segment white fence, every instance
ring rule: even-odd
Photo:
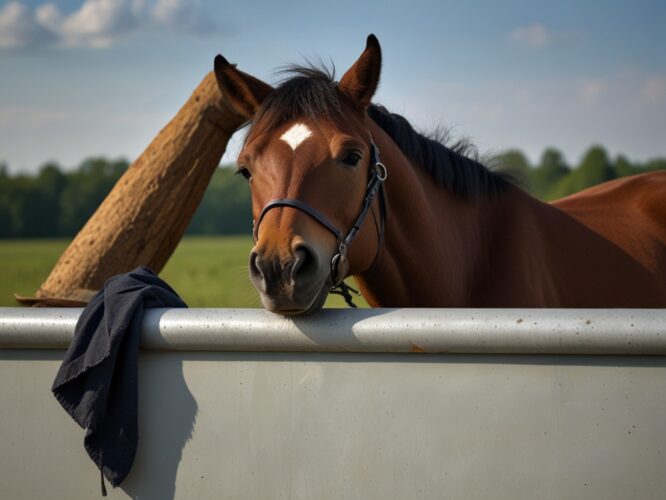
[[[290,320],[259,310],[174,309],[149,311],[143,323],[140,371],[140,447],[132,473],[120,488],[109,492],[110,498],[243,498],[254,499],[491,498],[588,499],[665,498],[666,473],[666,310],[331,310],[312,318]],[[99,475],[83,450],[83,431],[64,413],[50,393],[51,383],[73,332],[80,309],[0,309],[0,498],[93,498],[99,495]]]

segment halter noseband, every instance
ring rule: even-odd
[[[253,224],[253,236],[256,243],[258,239],[259,227],[267,212],[274,208],[281,207],[291,207],[302,211],[317,221],[335,236],[337,243],[338,251],[332,258],[330,264],[331,292],[342,294],[351,306],[351,298],[348,293],[349,287],[343,283],[349,269],[347,254],[348,248],[357,236],[374,200],[379,192],[380,198],[380,206],[381,220],[379,230],[378,252],[383,240],[386,213],[383,183],[387,177],[387,170],[385,166],[380,160],[379,151],[376,145],[371,140],[370,157],[370,178],[367,185],[364,199],[358,215],[351,228],[345,235],[323,214],[306,203],[296,199],[283,198],[270,201],[262,210],[258,218]]]

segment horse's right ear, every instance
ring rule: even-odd
[[[249,120],[252,119],[266,97],[273,91],[273,87],[262,81],[236,69],[235,65],[230,64],[223,56],[218,54],[215,58],[214,63],[214,70],[218,85],[222,93],[237,113]]]
[[[365,50],[354,64],[343,76],[338,86],[339,90],[353,99],[359,109],[363,112],[368,107],[375,92],[379,84],[381,68],[381,49],[378,41],[374,34],[370,34],[367,38]]]

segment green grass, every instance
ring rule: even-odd
[[[46,278],[62,252],[67,248],[68,240],[0,240],[0,306],[14,306],[18,305],[13,296],[14,292],[26,296],[32,296]]]
[[[252,244],[251,237],[188,237],[182,241],[160,275],[177,291],[190,307],[261,307],[257,293],[248,278],[247,257]],[[17,306],[12,294],[32,296],[47,276],[60,255],[70,242],[66,240],[0,240],[0,306]],[[330,296],[325,307],[347,307],[340,296]],[[368,305],[360,297],[354,301],[361,307]]]

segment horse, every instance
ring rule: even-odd
[[[219,54],[215,59],[214,70],[218,84],[229,104],[250,126],[237,161],[238,173],[247,179],[251,190],[255,245],[249,255],[249,274],[265,308],[283,315],[310,314],[321,309],[329,292],[350,294],[344,279],[352,276],[371,307],[507,307],[654,308],[666,306],[666,171],[615,180],[548,204],[533,198],[507,175],[482,165],[460,144],[451,146],[417,132],[406,119],[371,102],[380,80],[382,51],[375,35],[369,36],[362,54],[337,83],[332,72],[312,66],[291,66],[286,77],[276,88],[238,69]]]

